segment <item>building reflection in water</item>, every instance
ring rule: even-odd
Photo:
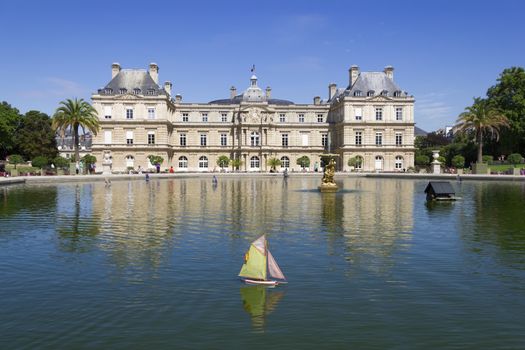
[[[275,310],[278,304],[283,297],[285,292],[282,290],[274,290],[273,288],[269,288],[265,286],[244,286],[240,288],[240,292],[244,310],[250,315],[252,324],[254,330],[263,332],[265,327],[266,317]]]

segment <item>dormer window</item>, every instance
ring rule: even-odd
[[[402,92],[400,91],[395,91],[394,93],[394,97],[401,97]]]
[[[388,96],[388,91],[387,90],[383,90],[381,93],[381,96]]]
[[[122,87],[119,91],[120,94],[126,94],[127,93],[127,89],[123,88]]]
[[[354,90],[354,95],[355,97],[359,97],[362,96],[362,92],[360,90],[356,90],[355,92]]]
[[[375,91],[371,90],[367,92],[367,96],[370,97],[375,95]]]
[[[147,95],[151,95],[149,96],[155,95],[155,89],[148,89],[147,91]]]
[[[106,88],[104,91],[105,94],[112,94],[113,90],[110,88]]]
[[[133,88],[133,94],[138,95],[142,92],[141,91],[139,88],[135,88],[134,90]]]

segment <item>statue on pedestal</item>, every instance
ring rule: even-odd
[[[324,172],[322,180],[322,184],[318,187],[321,192],[336,192],[338,189],[337,185],[334,180],[336,162],[335,162],[334,158],[330,158],[330,159],[324,168]]]
[[[105,151],[107,152],[104,152],[103,167],[103,174],[106,175],[110,175],[112,171],[112,162],[111,155],[109,151]]]

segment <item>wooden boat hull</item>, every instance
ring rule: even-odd
[[[242,278],[241,280],[247,284],[258,285],[275,286],[283,282],[278,281],[274,280],[265,280],[267,281],[259,280],[254,280],[246,278]]]

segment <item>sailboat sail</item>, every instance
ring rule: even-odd
[[[239,274],[240,277],[255,278],[255,279],[266,280],[267,274],[267,267],[266,245],[266,241],[264,236],[263,236],[252,243],[249,250],[245,255],[245,262],[243,265]]]
[[[277,263],[270,251],[268,249],[267,253],[268,257],[268,267],[269,275],[272,277],[285,280],[285,277]]]

